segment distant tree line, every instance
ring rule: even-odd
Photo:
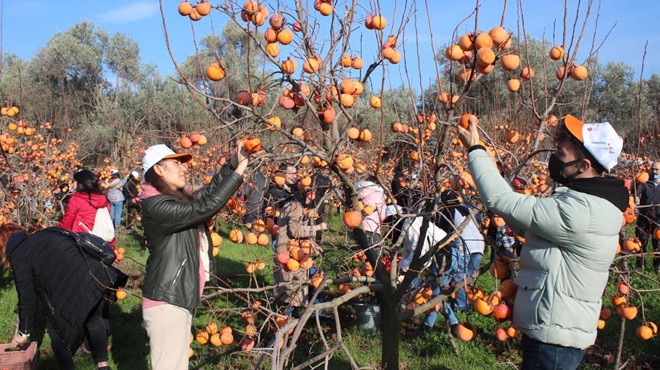
[[[155,65],[142,65],[138,44],[124,33],[111,34],[89,22],[82,22],[55,36],[29,60],[23,60],[11,54],[3,54],[0,66],[0,102],[5,106],[16,105],[22,108],[22,118],[30,121],[51,122],[54,135],[63,139],[77,141],[84,160],[93,165],[108,157],[118,160],[141,137],[147,142],[164,141],[193,130],[206,131],[208,136],[233,134],[251,127],[260,127],[260,122],[247,122],[231,102],[239,90],[257,89],[259,85],[282,84],[278,76],[267,70],[258,70],[263,53],[256,53],[254,43],[234,24],[228,21],[220,35],[207,35],[199,45],[199,53],[189,57],[177,67],[190,85],[182,84],[180,76],[162,76]],[[658,148],[654,144],[660,134],[660,75],[640,80],[631,66],[624,63],[610,62],[603,66],[594,59],[589,62],[589,79],[583,82],[567,81],[553,114],[560,116],[570,113],[579,115],[588,121],[609,121],[627,138],[625,151],[658,156]],[[536,117],[528,107],[532,101],[521,101],[523,95],[507,92],[506,81],[512,76],[498,68],[491,74],[475,81],[469,98],[456,108],[478,114],[486,125],[505,125],[514,129],[534,124]],[[457,70],[451,70],[446,58],[437,58],[442,79],[442,83],[433,83],[421,94],[406,87],[387,90],[383,99],[385,125],[381,127],[381,115],[364,115],[357,118],[361,126],[370,128],[377,136],[394,121],[406,122],[413,120],[417,111],[437,112],[440,119],[447,117],[447,107],[437,99],[439,91],[449,91],[448,81],[455,81]],[[536,69],[534,89],[557,89],[556,66],[551,64],[546,55],[551,46],[545,42],[527,39],[529,61]],[[205,76],[206,65],[220,58],[228,74],[221,83],[211,83]],[[199,101],[199,95],[188,92],[191,85],[210,96],[224,98]],[[275,107],[278,97],[268,96],[266,106]],[[245,65],[245,55],[252,52],[255,56],[250,66]],[[366,79],[365,90],[374,90],[371,79]],[[541,111],[549,102],[534,101]],[[369,106],[368,99],[361,99],[357,105]],[[201,109],[200,104],[213,107],[212,111]],[[285,122],[289,118],[285,112],[282,117]],[[226,126],[231,130],[218,130]]]

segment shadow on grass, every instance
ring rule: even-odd
[[[224,257],[218,256],[215,258],[216,264],[216,276],[225,283],[229,283],[235,287],[240,286],[246,286],[246,284],[249,280],[249,277],[246,271],[246,267],[244,263]]]
[[[2,270],[0,274],[0,290],[4,290],[9,288],[10,287],[14,288],[13,287],[14,283],[13,279],[13,275],[9,272]]]
[[[111,308],[112,350],[110,351],[117,370],[148,370],[147,359],[149,355],[149,349],[148,345],[149,341],[146,331],[142,325],[142,316],[141,307],[139,306],[129,312],[121,312],[115,304]]]

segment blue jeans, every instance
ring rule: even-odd
[[[117,201],[113,202],[110,202],[111,206],[110,214],[116,229],[120,227],[121,223],[122,216],[123,210],[123,201]]]
[[[558,345],[543,343],[537,340],[531,338],[523,334],[522,339],[522,346],[523,358],[521,370],[575,370],[583,360],[584,351],[580,349],[571,347],[565,347]]]
[[[457,318],[449,303],[445,300],[446,301],[441,302],[440,311],[448,322],[452,326],[459,323]],[[425,315],[424,325],[428,327],[433,327],[438,315],[437,311],[434,310]],[[437,285],[433,289],[433,297],[437,296],[439,293],[439,289]]]
[[[466,270],[466,275],[470,276],[479,270],[483,257],[483,253],[472,253],[470,255]]]
[[[441,302],[440,311],[443,315],[450,325],[458,324],[458,320],[455,315],[450,305],[446,299],[445,301]],[[438,311],[433,310],[426,314],[424,321],[424,325],[428,327],[433,327],[438,315]],[[431,284],[432,294],[432,298],[438,296],[440,293],[440,286],[436,280]],[[432,264],[430,269],[430,273],[435,276],[439,275],[438,274],[438,270],[436,265]],[[446,275],[442,275],[441,280],[445,286],[444,280],[446,282]],[[419,287],[421,284],[421,279],[420,281],[416,287]],[[415,285],[415,282],[412,283]]]
[[[446,285],[449,284],[451,277],[455,282],[463,281],[464,278],[473,274],[478,270],[481,265],[481,261],[484,257],[484,255],[480,253],[473,253],[468,256],[464,255],[458,256],[454,255],[452,256],[451,271],[447,277],[446,282],[442,283]],[[456,299],[455,306],[463,310],[467,310],[468,308],[467,296],[463,287],[456,292]]]
[[[481,253],[472,253],[469,257],[462,254],[459,256],[453,248],[452,253],[451,263],[449,267],[443,274],[440,279],[443,285],[448,285],[453,281],[458,282],[462,281],[466,275],[471,275],[479,269],[483,256]],[[443,315],[448,320],[450,325],[458,324],[458,320],[450,304],[446,301],[442,302],[440,311]],[[466,311],[468,307],[465,289],[463,288],[457,291],[455,302],[455,307]],[[425,316],[424,324],[430,327],[433,326],[437,317],[437,312],[433,311]],[[434,297],[440,294],[440,287],[436,282],[431,285]],[[432,265],[430,269],[431,274],[437,275],[438,273],[436,266]]]

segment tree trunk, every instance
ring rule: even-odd
[[[388,296],[388,292],[384,292],[378,294],[378,301],[380,305],[380,310],[381,316],[380,327],[382,336],[381,355],[381,366],[383,370],[399,369],[399,352],[400,336],[401,322],[398,317],[397,306],[396,302],[392,302],[392,297]]]

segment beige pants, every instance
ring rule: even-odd
[[[143,309],[143,318],[150,341],[151,361],[152,369],[157,370],[184,370],[188,369],[189,337],[192,321],[192,315],[190,311],[184,308],[168,304],[166,304]]]

